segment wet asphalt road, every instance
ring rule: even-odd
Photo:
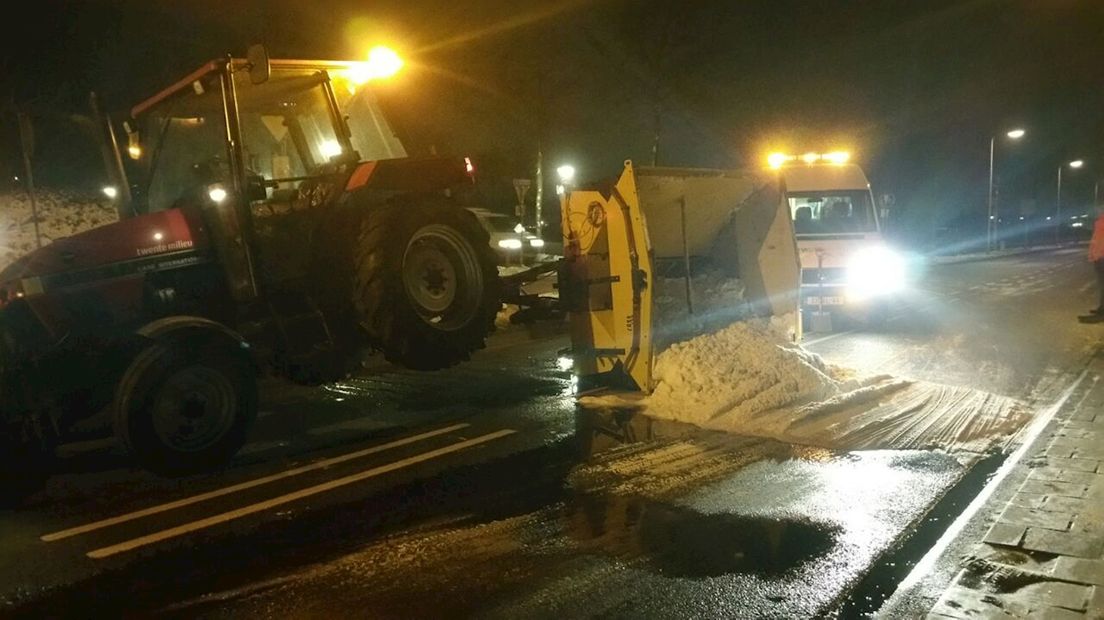
[[[567,338],[548,328],[503,332],[470,363],[438,374],[406,372],[381,364],[354,381],[318,389],[269,384],[263,414],[251,442],[226,473],[165,481],[133,469],[106,445],[68,449],[63,472],[21,510],[0,513],[0,592],[7,614],[34,616],[138,615],[312,617],[417,617],[449,615],[499,617],[780,617],[851,616],[876,608],[925,546],[918,541],[889,556],[915,529],[935,531],[984,479],[975,475],[957,488],[958,502],[942,502],[938,516],[922,517],[975,463],[928,451],[837,453],[768,441],[703,433],[675,424],[577,414],[570,375],[556,365]],[[1070,381],[1098,340],[1098,326],[1079,325],[1073,317],[1095,304],[1092,275],[1080,249],[929,268],[908,303],[883,331],[807,335],[806,344],[833,363],[983,389],[1043,406]],[[899,606],[894,609],[921,609],[927,592]]]

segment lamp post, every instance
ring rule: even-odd
[[[576,170],[574,166],[570,164],[563,164],[555,168],[559,179],[555,189],[560,200],[561,214],[561,219],[567,212],[568,192],[574,181]],[[542,236],[539,230],[537,235]]]
[[[1062,174],[1063,168],[1067,165],[1072,169],[1078,169],[1084,166],[1084,160],[1078,159],[1069,162],[1063,165],[1059,165],[1057,171],[1057,181],[1056,204],[1055,218],[1057,222],[1055,229],[1055,243],[1059,243],[1060,239],[1059,233],[1061,226],[1061,202]]]
[[[996,136],[992,136],[990,142],[989,165],[988,202],[987,241],[987,251],[992,251],[994,238],[999,234],[999,214],[994,205],[994,178],[995,148]],[[1024,129],[1016,128],[1005,133],[1009,139],[1017,140],[1023,137],[1026,133]]]

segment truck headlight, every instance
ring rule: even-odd
[[[900,292],[905,288],[907,271],[904,257],[886,247],[872,247],[857,251],[850,258],[846,271],[847,297],[853,301],[861,301],[876,297]]]
[[[502,239],[498,241],[498,247],[509,250],[518,250],[522,248],[522,243],[520,239]]]
[[[530,246],[536,248],[540,248],[544,247],[545,243],[543,239],[535,238],[530,240]]]

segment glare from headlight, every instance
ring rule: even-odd
[[[905,288],[907,271],[905,261],[902,256],[886,247],[873,247],[860,250],[851,256],[847,269],[847,296],[849,300],[859,301],[900,292]]]
[[[221,203],[226,199],[227,195],[227,191],[223,188],[217,185],[209,187],[208,195],[211,200],[216,203]]]
[[[498,247],[509,250],[517,250],[522,248],[522,244],[521,240],[517,239],[503,239],[498,241]]]
[[[544,247],[545,243],[543,239],[539,239],[535,238],[530,240],[531,247],[539,248]]]

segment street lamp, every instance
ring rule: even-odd
[[[1059,165],[1057,171],[1057,182],[1056,205],[1055,218],[1058,222],[1058,225],[1055,229],[1055,241],[1057,244],[1060,240],[1059,235],[1061,224],[1061,200],[1062,178],[1062,172],[1065,165]],[[1084,167],[1084,161],[1080,159],[1070,161],[1067,165],[1072,169],[1078,169]]]
[[[557,194],[563,197],[566,193],[566,188],[570,186],[575,177],[576,170],[572,164],[564,164],[559,166],[556,170],[559,178],[559,182],[556,187]]]
[[[994,207],[994,198],[993,194],[994,178],[995,142],[997,136],[992,136],[990,142],[989,172],[988,201],[987,242],[987,251],[991,251],[994,238],[998,231],[999,214]],[[1027,132],[1021,128],[1016,128],[1009,131],[1005,134],[1009,139],[1016,140],[1021,139]]]

